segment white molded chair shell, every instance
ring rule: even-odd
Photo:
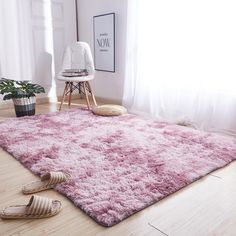
[[[87,43],[83,42],[76,42],[71,46],[67,47],[64,54],[62,69],[57,78],[58,80],[76,82],[89,81],[94,79],[95,72],[93,59],[90,47]],[[72,77],[66,77],[62,75],[62,72],[66,70],[67,69],[86,69],[88,73],[89,74],[86,76]]]
[[[83,42],[77,42],[72,45],[66,48],[64,55],[62,69],[57,78],[59,80],[65,82],[65,87],[62,98],[59,110],[61,110],[63,104],[66,96],[69,95],[68,104],[70,107],[71,103],[71,97],[74,90],[79,90],[80,95],[82,92],[85,96],[88,109],[91,109],[89,98],[90,94],[96,107],[97,105],[96,100],[91,88],[89,81],[94,79],[95,72],[93,59],[90,47],[87,43]],[[70,69],[81,70],[86,70],[89,75],[79,76],[63,76],[63,72]]]

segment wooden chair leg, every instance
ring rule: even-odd
[[[61,103],[59,109],[59,111],[61,111],[65,98],[69,83],[70,82],[67,82],[66,81],[65,86],[62,98]]]
[[[88,81],[86,82],[89,89],[89,91],[91,95],[95,106],[97,106],[96,100],[91,88],[90,83]]]
[[[81,85],[80,81],[78,84],[78,88],[80,97],[81,100],[83,97],[81,86]]]
[[[85,95],[86,99],[87,106],[90,111],[91,108],[88,95],[88,91],[86,86],[86,82],[82,82]]]
[[[68,105],[70,108],[71,104],[71,98],[73,90],[73,82],[70,82],[69,85],[69,96]]]

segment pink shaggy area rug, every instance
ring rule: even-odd
[[[105,226],[111,226],[118,223],[126,218],[189,184],[212,171],[225,165],[236,159],[236,139],[203,132],[155,120],[143,118],[129,114],[117,117],[103,117],[93,115],[90,111],[83,109],[75,109],[57,113],[45,114],[36,116],[10,119],[0,123],[0,146],[10,153],[26,167],[37,175],[50,171],[64,170],[70,173],[72,177],[68,183],[61,184],[55,189],[70,199],[87,214],[97,222]]]

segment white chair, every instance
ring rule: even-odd
[[[92,92],[89,82],[94,79],[95,73],[94,64],[92,56],[91,50],[88,44],[84,42],[77,42],[71,46],[67,47],[64,54],[63,63],[62,69],[57,78],[57,79],[61,81],[65,81],[65,87],[62,98],[59,110],[61,110],[66,96],[69,94],[68,105],[71,106],[71,96],[74,90],[79,90],[79,93],[83,93],[85,96],[88,109],[91,109],[89,98],[89,93],[93,100],[95,106],[97,106],[96,100],[94,95]],[[63,76],[63,72],[68,69],[72,69],[87,70],[88,75],[72,77]]]

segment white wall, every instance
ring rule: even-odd
[[[116,47],[115,51],[116,71],[115,73],[107,72],[103,72],[97,71],[96,76],[94,81],[92,81],[92,85],[95,95],[98,97],[114,100],[119,102],[122,100],[123,92],[124,79],[125,61],[125,51],[126,29],[126,20],[127,0],[78,0],[78,10],[79,32],[80,41],[84,41],[89,43],[91,47],[93,53],[93,16],[108,13],[114,12],[116,15],[116,26],[115,24],[116,30]],[[45,79],[43,75],[40,75],[38,80],[34,81],[44,86],[48,92],[50,90],[46,87],[44,81]],[[62,88],[64,85],[64,83],[57,86],[57,91],[58,95],[62,95]],[[70,13],[70,19],[74,21],[75,17],[74,15],[75,11]],[[45,96],[49,96],[51,94],[42,94],[37,97]],[[0,104],[2,103],[6,104],[6,102],[3,102],[0,95]],[[71,22],[69,28],[74,27]],[[68,45],[70,40],[65,40]],[[63,45],[59,50],[64,50]],[[54,56],[59,57],[58,52]],[[67,12],[63,12],[68,16]],[[63,38],[61,37],[57,37],[58,39]],[[38,43],[42,42],[39,39]],[[41,2],[36,0],[35,0],[35,2]],[[67,2],[66,0],[63,1]]]
[[[50,101],[56,101],[56,95],[62,96],[64,86],[64,82],[57,82],[56,77],[61,68],[62,60],[65,47],[70,44],[76,41],[76,21],[75,0],[52,0],[48,1],[42,0],[24,0],[22,4],[17,0],[0,0],[0,75],[9,79],[22,80],[32,80],[33,83],[37,83],[43,86],[47,90],[45,94],[36,95],[39,98],[48,97]],[[9,103],[12,104],[12,101],[2,101],[2,96],[0,96],[0,108]]]
[[[92,83],[92,87],[96,96],[120,102],[122,100],[123,92],[124,79],[125,63],[125,51],[126,29],[126,22],[127,0],[78,0],[78,12],[79,34],[79,40],[89,43],[93,53],[93,43],[93,16],[102,14],[111,13],[115,12],[115,20],[116,24],[115,26],[116,32],[115,43],[116,41],[115,49],[116,73],[97,71],[95,79]]]

